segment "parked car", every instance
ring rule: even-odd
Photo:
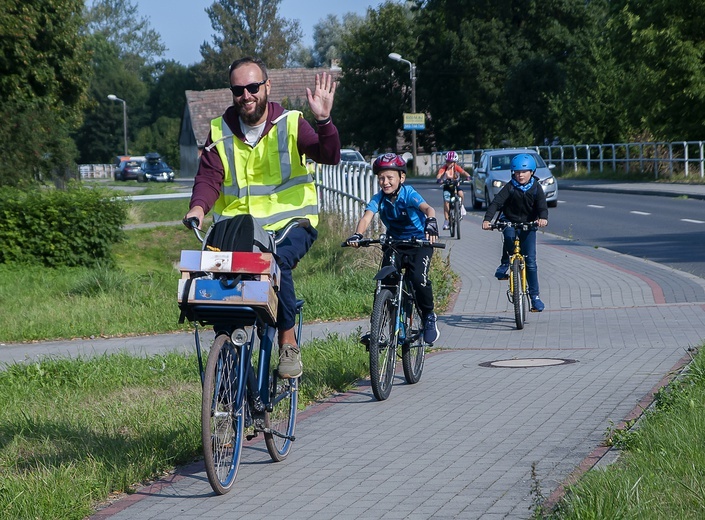
[[[123,156],[120,160],[114,174],[116,181],[138,180],[141,173],[141,166],[146,157],[139,156],[131,156],[127,157]]]
[[[357,164],[364,166],[368,164],[363,155],[359,151],[352,149],[340,149],[341,158],[341,162]]]
[[[175,175],[173,171],[161,157],[158,153],[149,153],[145,155],[146,159],[142,164],[141,169],[142,171],[138,180],[141,182],[157,181],[158,182],[173,182]]]
[[[510,163],[514,156],[520,153],[526,153],[530,155],[536,160],[537,166],[535,174],[546,195],[547,202],[549,207],[557,207],[558,195],[558,183],[551,170],[555,168],[555,164],[547,164],[535,150],[514,148],[515,149],[504,149],[488,150],[482,153],[478,165],[472,172],[471,200],[473,209],[480,210],[483,205],[487,208],[501,188],[511,180]]]

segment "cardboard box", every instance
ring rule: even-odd
[[[183,250],[181,254],[180,269],[182,273],[182,278],[189,278],[193,272],[235,273],[255,275],[261,280],[269,280],[272,285],[278,288],[280,271],[272,254],[268,253],[240,252],[220,252]]]
[[[193,278],[187,300],[189,304],[208,304],[246,306],[264,308],[273,320],[276,320],[278,303],[278,298],[271,283],[267,280],[248,280],[240,281],[232,286],[217,279],[205,278]],[[179,279],[177,301],[182,301],[187,279]]]

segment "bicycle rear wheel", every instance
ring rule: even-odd
[[[201,414],[203,453],[207,477],[214,491],[221,495],[227,493],[233,485],[239,466],[244,435],[245,403],[244,396],[238,395],[238,366],[240,361],[237,348],[231,343],[230,337],[226,334],[221,334],[214,340],[209,353],[204,377]]]
[[[381,401],[387,399],[391,391],[396,361],[396,347],[397,337],[395,333],[396,327],[396,311],[391,291],[382,288],[375,299],[371,319],[370,343],[369,347],[371,384],[375,398]]]
[[[511,265],[511,275],[510,282],[512,293],[512,298],[514,309],[516,326],[519,330],[523,329],[526,317],[527,304],[526,299],[526,295],[523,291],[522,284],[522,260],[515,258]]]
[[[407,328],[407,336],[402,348],[402,362],[405,379],[410,384],[415,384],[420,380],[423,368],[425,357],[425,345],[423,339],[423,320],[415,305],[412,305],[413,310],[407,318],[409,322]]]
[[[453,209],[454,215],[454,220],[456,224],[455,227],[455,235],[458,240],[460,239],[460,232],[461,210],[461,206],[460,199],[456,198]]]
[[[265,431],[264,436],[267,449],[273,461],[279,462],[285,459],[289,454],[294,438],[298,399],[298,378],[288,379],[279,378],[276,368],[270,375],[270,399],[272,410],[265,413]]]

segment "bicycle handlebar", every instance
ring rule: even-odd
[[[508,227],[525,231],[538,229],[538,224],[536,221],[532,222],[516,222],[501,221],[494,223],[490,224],[490,230],[497,230],[501,231]]]
[[[444,243],[432,243],[427,240],[423,240],[415,238],[409,239],[394,239],[383,236],[378,239],[361,239],[356,242],[360,247],[368,247],[377,244],[393,246],[407,246],[418,247],[429,246],[435,248],[444,249],[447,245]],[[341,247],[350,247],[347,241],[341,243]]]
[[[289,232],[296,227],[306,228],[310,226],[310,220],[306,218],[297,218],[292,220],[280,231],[275,236],[274,243],[277,245],[282,242]],[[205,239],[205,235],[203,233],[198,227],[200,224],[199,218],[194,217],[185,218],[181,221],[187,228],[192,229],[200,242],[203,243]]]

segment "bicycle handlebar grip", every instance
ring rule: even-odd
[[[196,217],[188,217],[190,218],[186,218],[182,219],[182,223],[189,229],[196,229],[198,228],[200,224],[200,220]]]

